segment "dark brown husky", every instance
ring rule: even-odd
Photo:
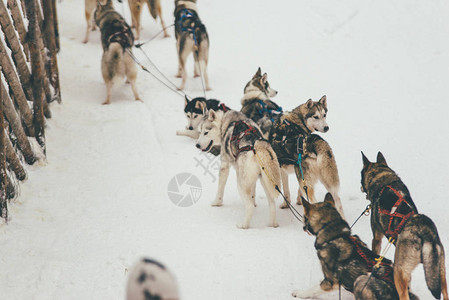
[[[385,258],[376,268],[376,260],[379,256],[373,252],[356,236],[351,234],[350,228],[335,208],[335,203],[331,194],[327,193],[323,202],[312,204],[302,198],[304,209],[305,230],[316,236],[315,246],[324,276],[323,281],[318,286],[305,291],[294,291],[292,296],[303,298],[311,298],[336,289],[341,285],[347,290],[353,292],[356,299],[373,300],[388,300],[399,299],[394,286],[392,262]],[[411,294],[412,299],[418,298]]]
[[[371,219],[371,226],[373,234],[372,248],[374,252],[379,253],[381,248],[381,241],[383,236],[389,238],[396,246],[394,265],[395,284],[401,300],[410,299],[407,292],[412,272],[419,263],[423,263],[427,285],[433,296],[438,300],[443,293],[443,299],[448,300],[445,267],[445,260],[444,249],[439,237],[436,226],[431,219],[424,215],[419,214],[407,188],[399,177],[388,165],[383,155],[379,152],[375,163],[370,162],[362,152],[363,168],[361,172],[361,190],[366,193],[367,199],[371,201],[372,210]]]

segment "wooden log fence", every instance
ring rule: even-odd
[[[50,103],[54,101],[61,102],[61,96],[57,57],[60,46],[57,19],[56,0],[0,0],[0,25],[3,35],[0,36],[0,122],[1,126],[0,131],[0,217],[8,221],[8,203],[18,195],[18,182],[27,179],[26,165],[33,165],[39,157],[46,154],[45,128],[46,118],[51,118]],[[37,142],[37,146],[33,146],[33,140]]]

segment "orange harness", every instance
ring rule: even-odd
[[[389,185],[381,190],[381,195],[387,187],[398,197],[398,199],[389,212],[389,210],[379,208],[379,213],[386,215],[390,217],[388,228],[385,233],[386,237],[396,240],[399,234],[402,230],[406,223],[408,219],[417,213],[412,207],[406,200],[401,193]],[[406,214],[397,212],[397,210],[402,203],[406,204],[412,209]],[[394,218],[400,218],[401,220],[394,230],[392,229],[392,225]]]

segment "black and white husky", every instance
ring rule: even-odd
[[[200,124],[203,120],[205,114],[207,110],[222,111],[226,111],[231,109],[224,104],[219,102],[221,101],[214,99],[206,99],[202,97],[198,97],[190,100],[185,96],[185,103],[184,112],[187,119],[187,124],[185,130],[178,130],[177,135],[183,136],[187,136],[198,140],[199,134],[198,128]]]
[[[191,52],[194,52],[194,78],[203,75],[205,82],[205,90],[211,90],[207,71],[209,47],[209,39],[206,28],[199,18],[197,11],[196,0],[175,0],[175,9],[174,13],[175,19],[175,33],[177,44],[177,49],[179,65],[178,70],[177,77],[182,78],[182,82],[179,87],[180,91],[184,89],[187,78],[187,73],[185,67],[187,58]]]
[[[241,197],[245,202],[246,211],[244,222],[236,226],[239,228],[245,229],[249,228],[255,205],[255,189],[257,180],[260,179],[268,200],[270,213],[270,226],[277,228],[275,200],[279,194],[274,185],[280,186],[280,170],[278,161],[275,153],[269,143],[263,139],[262,134],[256,123],[240,112],[232,110],[214,112],[216,111],[210,110],[206,119],[200,125],[200,136],[195,146],[205,152],[211,152],[214,148],[221,147],[221,164],[219,174],[219,185],[217,194],[212,206],[223,206],[223,199],[224,189],[229,173],[229,169],[231,165],[235,168],[237,175],[237,183],[239,192]]]

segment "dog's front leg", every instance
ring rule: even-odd
[[[297,290],[293,291],[292,296],[294,297],[306,299],[313,298],[319,296],[323,294],[331,291],[338,288],[338,285],[334,285],[329,281],[325,279],[319,284],[306,290]]]
[[[177,130],[176,133],[179,136],[186,136],[190,137],[194,139],[198,139],[199,137],[199,132],[195,130]]]
[[[288,182],[288,175],[287,171],[283,168],[281,168],[281,177],[284,194],[285,198],[281,205],[280,206],[281,209],[288,208],[288,204],[286,202],[290,203],[290,192]]]
[[[219,181],[218,190],[216,196],[215,201],[210,204],[213,206],[222,206],[223,204],[223,198],[225,185],[228,178],[229,172],[230,167],[229,162],[223,160],[223,158],[222,157],[221,164],[219,174]]]

